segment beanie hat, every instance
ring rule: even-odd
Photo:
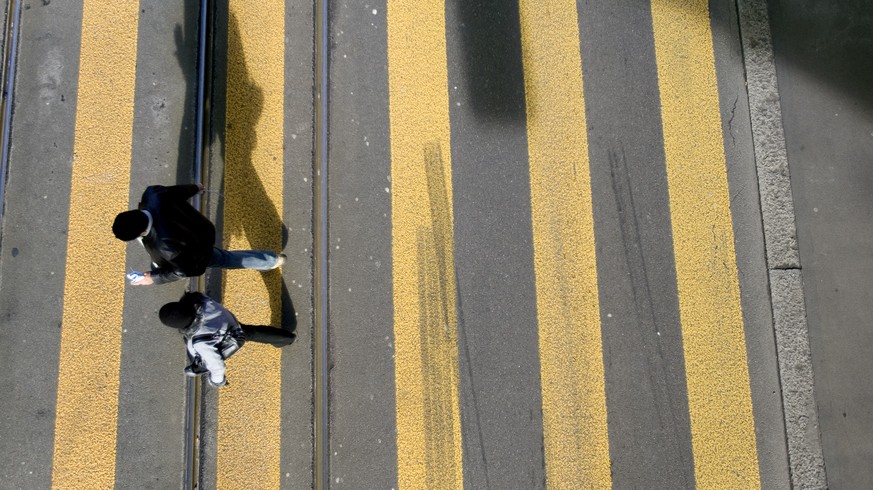
[[[173,328],[182,329],[188,326],[194,321],[195,315],[195,310],[194,305],[188,303],[176,302],[171,302],[162,306],[159,312],[160,321],[165,325]]]

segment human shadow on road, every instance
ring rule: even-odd
[[[174,37],[176,50],[175,55],[186,82],[184,102],[184,113],[180,129],[176,178],[177,184],[187,184],[192,182],[193,167],[196,141],[196,101],[198,77],[197,64],[199,5],[199,0],[184,0],[184,25],[176,24],[174,32]]]
[[[207,94],[209,110],[209,147],[215,150],[217,141],[220,155],[209,155],[204,177],[207,187],[204,206],[214,216],[219,246],[223,246],[229,236],[246,236],[252,249],[279,251],[287,244],[287,229],[254,166],[253,157],[257,141],[256,126],[263,112],[264,97],[262,88],[256,85],[251,78],[243,55],[238,21],[225,0],[213,3],[212,71],[206,74],[212,82]],[[296,314],[286,283],[280,279],[281,288],[276,285],[280,269],[261,273],[270,298],[271,323],[291,331],[296,329]],[[209,274],[206,288],[208,293],[216,294],[224,289],[224,274]],[[186,35],[197,36],[196,19],[186,21]],[[229,79],[233,107],[227,109]],[[282,154],[273,158],[276,165],[283,165]]]

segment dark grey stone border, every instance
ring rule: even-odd
[[[790,477],[792,488],[827,488],[827,484],[814,391],[812,364],[805,311],[801,265],[798,251],[794,213],[775,64],[772,46],[766,0],[737,0],[750,109],[750,114],[760,195],[776,344],[788,447]]]

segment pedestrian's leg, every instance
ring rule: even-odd
[[[284,260],[274,252],[263,250],[233,251],[228,251],[215,247],[213,251],[211,259],[209,263],[209,267],[227,269],[249,269],[265,271],[273,269],[280,265]]]
[[[268,326],[240,324],[244,332],[247,341],[270,344],[276,347],[283,347],[293,343],[296,338],[295,333],[282,329]]]

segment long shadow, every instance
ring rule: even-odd
[[[196,99],[198,78],[197,71],[198,30],[199,10],[199,0],[184,0],[184,25],[177,24],[174,31],[174,37],[176,49],[175,55],[186,81],[184,104],[184,113],[181,124],[178,151],[176,182],[180,184],[186,184],[192,182],[195,147]]]
[[[227,0],[213,2],[214,30],[212,34],[212,73],[206,73],[212,81],[208,96],[210,100],[210,147],[214,148],[214,141],[220,142],[221,159],[210,158],[208,162],[208,185],[207,198],[215,216],[216,233],[220,237],[246,235],[253,249],[280,250],[287,242],[287,229],[256,171],[252,160],[257,138],[255,127],[263,112],[263,90],[252,81],[241,48],[241,35],[237,19],[229,10]],[[278,290],[273,285],[279,270],[260,273],[270,294],[271,323],[291,331],[296,330],[296,313],[287,286],[283,280]],[[224,274],[209,274],[206,288],[208,293],[215,295],[222,290]],[[228,161],[230,155],[234,183],[231,196],[225,196]],[[228,77],[233,77],[234,105],[228,115]],[[186,32],[196,37],[197,17],[186,20]],[[247,220],[229,221],[224,219],[225,213],[236,216],[256,214]],[[275,165],[284,165],[280,156]],[[281,239],[277,238],[276,230],[281,230]],[[233,64],[228,68],[229,55]],[[228,142],[228,128],[232,133]],[[195,4],[196,0],[185,0]]]
[[[804,0],[789,2],[782,0],[768,0],[768,6],[773,45],[777,65],[784,64],[799,67],[808,76],[816,78],[821,85],[840,93],[847,99],[869,111],[873,109],[873,91],[869,90],[873,82],[873,2],[857,0],[844,2],[830,2],[822,0]]]
[[[452,28],[459,30],[464,80],[474,114],[478,119],[506,124],[523,124],[525,120],[525,92],[522,59],[519,5],[518,0],[456,0],[453,6],[458,20]]]
[[[783,77],[786,67],[796,68],[802,71],[804,76],[814,78],[823,89],[837,92],[853,103],[861,106],[869,112],[873,107],[873,92],[869,88],[873,81],[873,3],[868,0],[852,0],[840,2],[825,0],[762,0],[766,5],[777,69]],[[732,0],[709,0],[710,23],[715,35],[726,37],[738,37],[737,2]],[[682,7],[686,4],[686,0],[670,0]],[[752,48],[757,47],[755,38]]]
[[[767,0],[774,47],[779,62],[799,67],[807,74],[820,80],[821,84],[841,93],[853,102],[867,108],[873,108],[873,91],[869,90],[873,75],[873,3],[857,0],[846,2],[829,2],[825,0],[801,0],[792,3],[784,0]],[[455,12],[458,22],[447,24],[447,30],[456,29],[459,35],[464,79],[474,114],[481,120],[505,123],[523,123],[525,118],[524,79],[522,59],[518,0],[456,0],[447,6]],[[729,6],[713,3],[711,10],[712,28],[723,35],[736,36],[737,27]]]

